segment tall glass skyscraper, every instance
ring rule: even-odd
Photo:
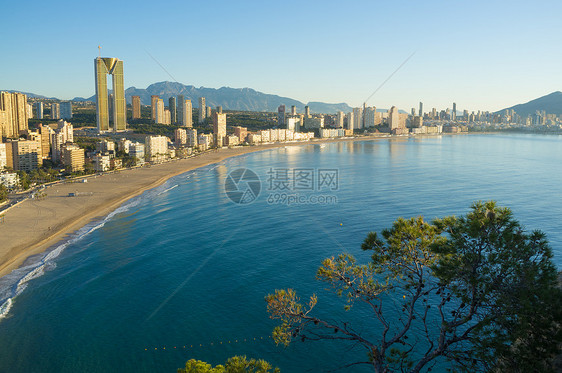
[[[95,61],[96,101],[98,132],[110,131],[109,122],[109,115],[107,81],[107,74],[112,76],[113,89],[112,102],[112,113],[113,131],[123,131],[127,129],[126,118],[126,105],[124,89],[123,66],[123,61],[116,58],[105,58],[97,57]]]

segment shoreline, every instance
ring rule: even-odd
[[[94,220],[103,218],[129,200],[163,184],[172,177],[234,157],[250,153],[289,146],[300,146],[336,142],[348,142],[403,138],[410,138],[410,136],[377,135],[348,138],[317,139],[312,141],[276,143],[223,149],[204,153],[198,156],[166,162],[145,167],[120,170],[116,172],[94,176],[88,175],[82,177],[88,182],[72,182],[47,186],[43,191],[48,196],[40,200],[27,199],[4,213],[4,220],[0,225],[0,237],[2,237],[0,248],[0,278],[21,267],[29,257],[43,253],[54,245]],[[75,193],[74,197],[69,196],[69,193]],[[424,138],[434,136],[419,136]]]

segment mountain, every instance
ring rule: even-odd
[[[35,93],[24,92],[16,90],[5,90],[5,92],[16,93],[21,93],[25,94],[28,98],[33,98],[51,100],[57,100],[57,98],[53,97],[48,97],[40,95],[34,94]]]
[[[501,114],[505,112],[505,110],[509,110],[513,109],[519,116],[525,117],[529,115],[533,115],[538,110],[543,110],[550,114],[562,115],[562,92],[558,91],[549,94],[535,99],[523,104],[519,104],[508,108],[502,109],[496,113]]]
[[[142,105],[151,105],[151,95],[157,95],[164,100],[165,105],[167,106],[169,98],[173,96],[184,95],[185,99],[191,99],[193,107],[198,107],[198,103],[199,97],[205,97],[206,101],[206,105],[212,107],[221,106],[226,110],[257,111],[262,111],[273,112],[277,111],[279,105],[285,104],[286,111],[290,111],[292,105],[296,106],[298,112],[303,112],[306,104],[294,99],[264,93],[248,88],[237,88],[223,87],[218,89],[201,87],[197,88],[191,85],[184,85],[180,83],[167,81],[152,84],[145,89],[140,89],[133,86],[125,90],[126,102],[131,103],[131,98],[134,94],[140,96]],[[322,113],[333,114],[339,111],[347,112],[352,111],[351,107],[344,103],[333,104],[318,102],[308,102],[311,113]],[[95,96],[86,99],[80,98],[76,98],[77,101],[95,101]]]

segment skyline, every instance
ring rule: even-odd
[[[0,89],[15,90],[64,99],[92,96],[95,92],[94,75],[91,71],[91,60],[98,56],[98,45],[102,46],[101,55],[124,60],[125,87],[145,88],[155,82],[176,80],[182,84],[215,88],[226,86],[237,88],[249,87],[261,92],[292,98],[302,102],[317,101],[332,103],[344,102],[356,108],[410,55],[414,55],[366,104],[381,107],[395,106],[408,111],[422,100],[425,108],[448,108],[456,101],[459,109],[497,111],[562,89],[562,83],[556,62],[562,53],[553,48],[562,37],[556,16],[562,5],[552,1],[529,4],[521,2],[475,2],[452,5],[438,0],[420,4],[409,1],[393,4],[352,1],[343,6],[333,1],[301,4],[291,1],[284,2],[281,7],[252,1],[230,3],[222,1],[183,3],[171,2],[155,13],[148,2],[125,1],[118,4],[100,1],[100,9],[113,9],[103,14],[102,23],[113,27],[99,27],[96,17],[86,17],[92,6],[66,1],[56,1],[40,8],[42,12],[29,12],[38,1],[24,4],[9,3],[6,29],[14,31],[3,49],[12,57],[0,61],[4,74],[0,83]],[[52,25],[45,24],[45,20],[53,20]]]

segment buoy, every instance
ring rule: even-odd
[[[340,226],[343,226],[343,223],[340,223]]]

